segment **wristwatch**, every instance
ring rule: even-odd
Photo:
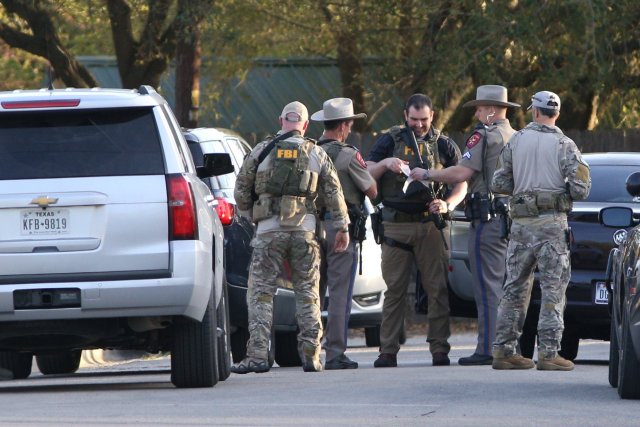
[[[346,226],[341,229],[337,231],[343,233],[348,233],[349,229],[348,230],[348,226]]]
[[[428,169],[423,173],[422,180],[429,180],[429,171]]]

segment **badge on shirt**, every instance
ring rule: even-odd
[[[466,146],[468,149],[472,149],[475,146],[481,141],[482,137],[482,135],[478,132],[474,132],[469,138],[467,141]]]
[[[463,158],[470,160],[472,156],[471,154],[472,153],[468,151],[464,153],[462,157]]]
[[[365,170],[367,167],[366,163],[362,157],[360,153],[361,152],[356,152],[356,156],[355,157],[356,159]]]

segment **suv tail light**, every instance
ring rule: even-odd
[[[192,191],[190,185],[181,174],[167,175],[167,186],[169,213],[169,240],[195,240],[197,237],[197,219]]]
[[[218,203],[215,208],[218,216],[223,226],[228,226],[233,222],[235,207],[234,209],[234,205],[224,198],[219,197],[215,199],[219,202]]]

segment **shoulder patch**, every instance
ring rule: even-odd
[[[359,151],[357,151],[355,157],[356,159],[364,169],[367,169],[367,167],[366,163],[361,155]]]
[[[470,160],[472,156],[470,152],[468,151],[464,153],[462,157],[463,158]]]
[[[478,132],[476,131],[469,137],[466,143],[466,148],[470,149],[477,145],[481,140],[482,139],[482,135]]]

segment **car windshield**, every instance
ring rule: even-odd
[[[619,203],[620,202],[639,202],[639,200],[633,198],[626,190],[625,182],[628,176],[640,169],[637,165],[592,165],[590,168],[592,182],[592,186],[589,197],[583,201],[590,202]]]

